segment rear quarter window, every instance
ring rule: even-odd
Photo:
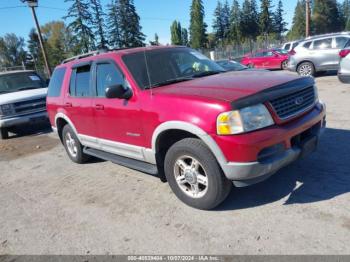
[[[66,70],[66,68],[57,68],[59,69],[55,69],[55,70],[50,81],[50,83],[48,89],[48,97],[58,97],[60,96],[64,78]]]

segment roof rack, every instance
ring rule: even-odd
[[[317,38],[330,36],[339,35],[350,35],[350,32],[349,31],[345,31],[343,32],[339,32],[333,33],[323,34],[310,36],[305,38],[304,40],[309,40]]]
[[[120,50],[131,49],[126,47],[124,48],[111,48],[113,49],[105,48],[101,49],[86,53],[75,56],[64,60],[62,63],[63,64],[76,60],[77,60],[88,57],[93,56],[94,56],[105,53],[113,51],[118,51]]]
[[[64,60],[62,63],[63,64],[76,60],[77,60],[88,57],[97,55],[108,52],[110,50],[106,49],[99,49],[101,50],[96,50],[91,52],[82,54],[75,56],[72,57]]]

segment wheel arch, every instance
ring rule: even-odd
[[[68,116],[67,116],[63,113],[57,113],[55,117],[55,123],[57,130],[57,132],[62,142],[62,133],[63,127],[67,124],[72,128],[79,141],[80,141],[80,139],[76,129],[74,125],[71,120],[70,120]]]

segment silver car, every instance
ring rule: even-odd
[[[339,53],[340,61],[338,73],[338,77],[341,82],[346,83],[350,83],[350,41],[348,41],[344,48]]]
[[[338,70],[340,57],[339,56],[339,51],[343,48],[350,38],[350,33],[339,33],[335,34],[330,34],[312,37],[306,39],[300,42],[300,44],[291,51],[290,56],[288,67],[289,70],[298,72],[299,75],[306,76],[314,75],[319,72],[323,72],[333,70]]]

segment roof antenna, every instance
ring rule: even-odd
[[[151,79],[150,75],[149,70],[148,62],[146,54],[146,49],[144,49],[144,56],[146,68],[147,75],[149,84],[149,87],[151,92],[151,96],[153,96],[153,92],[152,88]]]

